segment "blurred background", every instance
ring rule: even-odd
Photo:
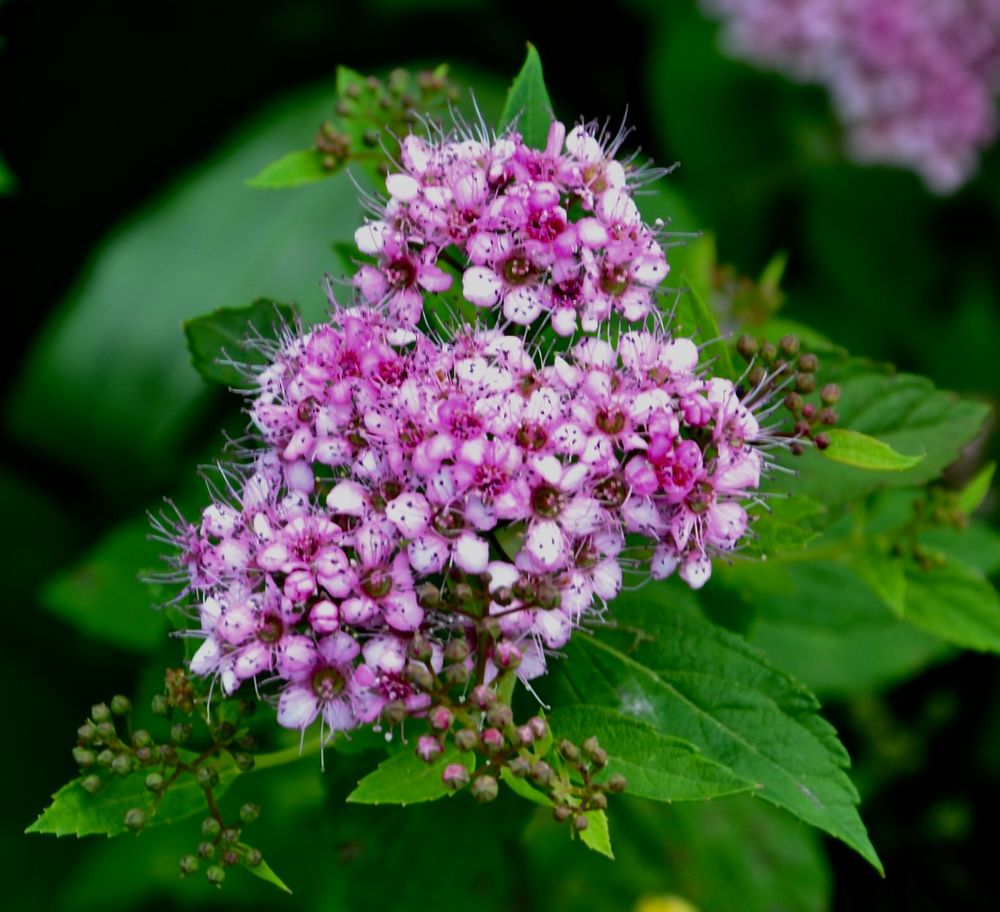
[[[561,118],[628,116],[634,146],[664,165],[682,163],[670,180],[678,195],[675,228],[713,232],[721,261],[756,277],[778,250],[788,253],[785,312],[861,354],[930,376],[938,385],[993,402],[1000,398],[1000,145],[987,152],[978,175],[953,197],[934,197],[911,172],[851,165],[825,92],[734,62],[719,50],[717,27],[688,0],[607,3],[597,10],[566,2],[522,6],[467,0],[284,1],[272,3],[96,0],[88,4],[11,0],[0,7],[2,117],[0,121],[4,301],[12,347],[0,364],[4,392],[0,481],[6,607],[0,676],[5,697],[1,866],[10,909],[308,908],[353,910],[467,906],[474,890],[483,909],[557,908],[683,912],[663,897],[682,896],[705,912],[736,910],[918,910],[990,908],[1000,809],[1000,666],[994,657],[926,650],[911,662],[905,678],[819,694],[853,758],[865,822],[888,871],[884,881],[851,853],[751,799],[672,809],[625,802],[611,816],[624,835],[615,867],[533,820],[522,805],[504,800],[475,815],[457,800],[442,811],[345,808],[341,801],[365,764],[340,757],[323,779],[307,760],[290,776],[262,773],[252,784],[265,810],[260,847],[297,894],[289,899],[234,873],[224,892],[176,879],[176,858],[197,841],[195,829],[79,842],[21,835],[56,788],[76,774],[69,748],[91,704],[119,692],[152,694],[157,670],[181,655],[136,574],[158,563],[141,515],[167,494],[192,505],[201,497],[193,468],[219,454],[219,422],[241,426],[230,401],[206,389],[187,361],[180,320],[264,295],[298,302],[307,317],[322,314],[321,276],[342,269],[330,242],[350,240],[359,216],[355,189],[345,177],[283,193],[252,190],[243,182],[284,152],[310,146],[318,124],[332,113],[334,68],[341,63],[365,73],[450,62],[456,83],[473,85],[486,116],[495,116],[529,39],[539,48],[552,100]],[[999,438],[985,435],[970,460],[996,458]]]

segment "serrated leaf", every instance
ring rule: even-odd
[[[823,505],[804,494],[792,497],[773,499],[766,510],[751,513],[753,531],[756,537],[752,544],[753,549],[768,555],[776,555],[783,551],[803,549],[821,534],[810,526],[810,522],[823,516],[827,511]]]
[[[647,585],[641,592],[621,594],[615,604],[616,629],[604,629],[591,638],[577,637],[566,646],[566,661],[559,663],[556,681],[563,703],[598,703],[694,743],[707,755],[745,779],[762,785],[759,796],[844,841],[881,871],[881,866],[857,812],[858,794],[844,771],[850,760],[831,726],[818,715],[818,701],[805,687],[769,664],[763,655],[744,640],[704,620],[688,595],[675,586]]]
[[[941,566],[934,566],[927,570],[912,564],[906,566],[906,599],[902,617],[910,623],[957,645],[981,651],[1000,652],[1000,597],[991,583],[975,570],[956,561],[947,561]]]
[[[967,515],[974,513],[981,505],[989,492],[996,467],[996,463],[989,463],[981,468],[976,474],[966,485],[958,495],[958,506]]]
[[[621,774],[627,779],[629,794],[664,802],[698,800],[750,791],[757,787],[755,783],[735,774],[728,768],[702,755],[691,742],[663,733],[652,726],[608,707],[579,704],[555,709],[549,719],[555,738],[566,737],[577,744],[594,735],[609,755],[605,775]]]
[[[80,786],[83,777],[73,780],[53,795],[53,802],[25,832],[32,833],[81,836],[101,834],[113,836],[127,832],[124,822],[125,812],[134,807],[147,811],[146,827],[173,823],[206,810],[204,791],[191,774],[184,774],[164,793],[155,811],[151,811],[155,798],[145,787],[145,772],[140,771],[121,777],[107,773],[101,788],[92,795]],[[218,770],[219,780],[214,792],[216,798],[220,798],[240,772],[232,758],[227,754],[206,762]],[[190,762],[198,756],[192,752],[181,749],[178,753],[183,762]]]
[[[149,520],[144,515],[113,529],[73,565],[57,574],[40,591],[39,598],[44,607],[83,633],[118,647],[136,652],[150,652],[163,645],[168,625],[164,613],[153,608],[157,598],[154,588],[140,579],[140,575],[160,567],[162,546],[149,540]]]
[[[232,387],[247,384],[247,372],[243,365],[263,364],[266,360],[260,352],[246,345],[248,338],[277,338],[281,326],[292,324],[295,313],[291,306],[260,298],[249,306],[238,308],[223,308],[184,322],[183,327],[192,364],[205,381]]]
[[[324,167],[324,155],[314,147],[289,153],[266,166],[252,178],[246,180],[249,186],[262,189],[283,189],[296,187],[326,179],[336,173],[341,165],[331,168]]]
[[[498,125],[501,130],[516,121],[524,142],[533,148],[544,148],[553,115],[552,105],[544,81],[541,60],[534,46],[528,42],[526,60],[510,86]]]
[[[874,471],[901,471],[915,467],[924,459],[924,453],[911,456],[897,452],[887,443],[857,431],[843,428],[834,428],[825,432],[829,439],[829,446],[821,451],[822,455],[829,460],[862,469]]]
[[[584,815],[588,821],[588,827],[580,832],[580,839],[589,848],[613,860],[614,856],[611,845],[608,818],[603,810],[588,811]]]
[[[365,804],[394,804],[405,805],[435,800],[454,793],[442,780],[442,774],[446,766],[453,763],[462,763],[471,774],[475,765],[475,756],[471,752],[461,753],[453,746],[448,746],[434,763],[429,764],[420,759],[413,750],[404,750],[383,761],[374,771],[363,778],[347,798],[347,802]]]
[[[681,285],[687,287],[687,291],[681,295],[678,301],[673,325],[679,333],[693,338],[702,344],[702,361],[716,359],[713,369],[714,375],[730,378],[735,376],[731,353],[729,348],[722,336],[715,316],[694,284],[685,276],[681,276]]]
[[[244,869],[255,876],[273,885],[290,896],[293,892],[276,873],[271,868],[266,861],[262,859],[260,863],[256,865],[251,865],[247,864],[243,865]],[[245,845],[240,848],[246,849]]]

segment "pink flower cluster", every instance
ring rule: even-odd
[[[997,134],[996,95],[1000,85],[1000,0],[704,0],[707,10],[725,19],[725,40],[738,56],[785,71],[799,79],[825,83],[847,129],[850,152],[860,161],[895,164],[918,172],[933,191],[944,193],[957,189],[974,171],[979,153]]]
[[[557,334],[568,337],[578,326],[591,333],[615,311],[631,322],[644,318],[652,308],[653,291],[668,274],[667,261],[654,229],[644,223],[632,196],[632,184],[646,176],[613,158],[619,141],[601,142],[592,127],[578,126],[569,132],[557,121],[552,124],[544,151],[527,147],[516,132],[492,140],[446,137],[434,143],[411,134],[402,142],[402,170],[387,177],[388,202],[355,236],[360,252],[377,258],[377,264],[361,266],[354,281],[366,303],[388,302],[390,314],[403,323],[415,324],[421,315],[424,294],[449,291],[454,278],[441,264],[442,256],[460,276],[463,299],[480,308],[499,308],[509,322],[527,326],[546,313]]]
[[[667,273],[663,252],[629,196],[624,170],[585,129],[566,131],[556,122],[545,151],[529,150],[514,131],[489,142],[407,138],[403,145],[407,173],[390,175],[384,217],[358,231],[360,246],[379,260],[356,274],[361,301],[308,332],[289,331],[255,379],[249,412],[261,445],[249,451],[248,467],[227,472],[228,494],[205,509],[199,522],[176,529],[181,575],[196,601],[202,642],[190,664],[193,673],[216,678],[227,695],[249,681],[276,689],[278,722],[302,730],[320,716],[325,729],[346,730],[390,714],[434,714],[430,685],[447,662],[465,664],[447,680],[483,685],[508,669],[527,681],[545,672],[547,652],[562,647],[584,619],[602,612],[623,586],[623,568],[638,582],[677,573],[694,588],[711,574],[711,555],[732,551],[748,529],[744,503],[753,498],[766,465],[752,399],[742,400],[732,382],[708,376],[693,341],[671,337],[654,317],[617,335],[616,344],[589,334],[542,344],[546,319],[564,336],[578,326],[596,328],[616,310],[627,320],[648,316],[655,284]],[[450,277],[436,262],[451,247],[470,261],[461,274],[466,298],[481,307],[501,306],[505,318],[463,326],[443,341],[420,328],[425,296],[447,289]]]

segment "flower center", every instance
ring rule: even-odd
[[[544,518],[552,519],[558,517],[561,511],[563,503],[562,494],[556,489],[548,485],[542,485],[534,490],[532,494],[532,505],[536,514]]]
[[[319,668],[314,674],[311,683],[314,694],[322,701],[329,701],[341,693],[344,689],[346,682],[342,674],[334,668],[328,667]]]
[[[615,476],[610,476],[597,483],[594,487],[594,495],[597,500],[604,505],[612,507],[620,507],[626,500],[628,493],[628,488],[621,479]]]
[[[616,297],[628,290],[630,282],[630,276],[626,265],[622,264],[606,265],[601,274],[600,287],[607,294]]]
[[[389,574],[380,569],[375,569],[361,583],[360,587],[364,593],[373,599],[377,599],[382,598],[389,594],[392,588],[392,580]]]
[[[595,419],[595,423],[598,429],[609,436],[614,436],[620,433],[624,429],[626,422],[626,417],[623,411],[619,409],[610,410],[602,409],[598,411]]]
[[[536,451],[544,447],[548,439],[546,431],[541,426],[531,423],[526,423],[519,428],[516,434],[516,442],[524,449]]]
[[[280,640],[283,633],[283,625],[279,617],[272,615],[268,615],[262,619],[257,631],[257,639],[265,644],[272,645],[276,643]]]
[[[458,510],[450,509],[444,509],[437,513],[433,520],[433,525],[436,531],[444,537],[449,538],[457,537],[463,530],[465,525],[463,515]]]
[[[534,267],[530,260],[522,254],[514,254],[503,263],[502,270],[505,281],[509,286],[519,286],[527,284],[534,278],[535,272]]]
[[[386,278],[391,287],[397,290],[404,290],[413,286],[416,276],[416,271],[411,261],[406,258],[398,258],[390,263],[387,267],[385,271]]]
[[[507,475],[503,470],[496,466],[484,463],[477,468],[475,478],[475,484],[486,499],[492,499],[498,496],[506,487],[508,479]]]

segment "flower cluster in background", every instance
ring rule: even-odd
[[[668,271],[661,246],[636,209],[626,171],[590,131],[553,124],[546,150],[529,150],[513,130],[490,141],[445,138],[435,145],[411,135],[403,143],[407,173],[389,174],[383,217],[358,230],[361,248],[378,260],[357,271],[358,305],[334,306],[330,322],[306,331],[288,330],[255,380],[249,411],[259,443],[247,451],[244,467],[226,470],[227,493],[176,534],[182,576],[196,603],[203,641],[190,663],[194,674],[217,677],[226,695],[252,679],[277,697],[279,723],[301,730],[318,718],[330,732],[407,716],[428,716],[438,734],[421,739],[420,755],[433,760],[454,717],[450,692],[482,689],[508,671],[528,682],[545,671],[546,659],[590,616],[602,614],[624,584],[677,573],[694,588],[709,579],[712,555],[733,551],[747,530],[746,506],[767,466],[762,445],[770,439],[754,414],[764,385],[742,398],[730,380],[710,376],[692,340],[672,337],[655,313],[655,287]],[[447,290],[455,278],[483,318],[442,338],[425,325],[425,297]],[[606,338],[573,330],[604,328],[615,311],[628,322]]]
[[[974,173],[979,153],[993,140],[997,130],[996,97],[1000,84],[1000,0],[704,0],[705,8],[725,21],[724,40],[734,54],[759,64],[781,70],[800,80],[824,83],[830,92],[837,112],[847,129],[847,142],[851,155],[862,162],[892,164],[915,170],[932,190],[942,193],[954,191]]]

